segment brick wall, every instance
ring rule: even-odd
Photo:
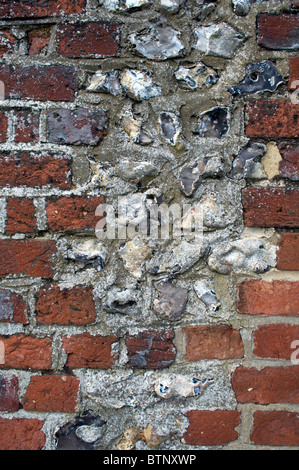
[[[98,449],[103,450],[299,449],[299,258],[299,189],[299,103],[296,91],[299,86],[298,50],[299,24],[298,1],[187,1],[139,0],[120,2],[89,0],[30,1],[2,0],[0,7],[0,79],[3,85],[0,115],[0,450]],[[127,207],[141,226],[151,202],[203,207],[203,236],[201,241],[133,236],[129,239],[95,237],[105,214],[96,208],[105,203],[119,209],[119,197],[126,198]]]

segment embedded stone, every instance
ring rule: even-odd
[[[149,71],[142,71],[129,69],[122,75],[121,80],[121,84],[125,91],[128,96],[133,99],[137,101],[143,101],[161,95],[161,90],[159,86],[154,85]]]
[[[249,167],[248,163],[253,160],[261,159],[264,155],[267,149],[265,145],[261,143],[257,143],[253,142],[248,145],[248,146],[241,150],[237,157],[234,159],[232,167],[232,176],[239,178],[247,178],[249,171]]]
[[[114,313],[137,316],[141,314],[141,310],[138,306],[140,291],[137,291],[137,288],[132,287],[120,290],[117,286],[113,286],[108,292],[104,299],[103,304],[103,308],[109,313]]]
[[[135,162],[131,160],[122,160],[115,168],[115,174],[119,177],[125,180],[132,181],[141,181],[148,178],[152,178],[157,175],[158,171],[157,167],[151,163],[147,161]]]
[[[149,273],[154,274],[166,273],[177,274],[183,273],[190,269],[193,265],[197,263],[204,253],[206,248],[203,242],[189,242],[184,240],[179,243],[175,243],[165,254],[154,256],[147,264],[147,269]]]
[[[92,78],[90,84],[86,90],[90,92],[102,92],[109,93],[115,96],[122,95],[122,88],[120,84],[119,75],[119,71],[112,70],[105,74],[100,71],[96,72]]]
[[[234,86],[228,90],[232,95],[245,94],[253,94],[266,91],[273,92],[283,83],[283,78],[278,72],[274,64],[270,61],[267,60],[259,63],[248,64],[246,68],[246,75],[245,80],[241,81],[239,85]]]
[[[182,191],[183,191],[186,196],[192,196],[201,183],[205,178],[212,177],[216,177],[221,175],[223,170],[222,160],[218,157],[205,157],[199,162],[186,167],[182,170],[179,178]]]
[[[244,40],[244,35],[240,33],[224,22],[218,24],[214,24],[210,26],[203,26],[195,29],[194,32],[198,41],[194,46],[195,49],[208,55],[216,56],[226,58],[228,59],[233,57]]]
[[[159,125],[161,133],[169,142],[170,144],[175,145],[178,141],[182,129],[181,125],[181,121],[174,113],[170,113],[164,112],[160,114],[159,119]]]
[[[163,61],[169,58],[181,56],[184,49],[184,46],[178,38],[180,33],[168,26],[152,26],[147,33],[135,33],[130,35],[129,39],[135,46],[137,51],[142,55],[152,60],[158,60]]]
[[[107,248],[103,243],[98,240],[94,239],[90,239],[86,240],[73,240],[71,248],[67,252],[67,258],[74,261],[78,262],[83,263],[84,267],[94,267],[97,271],[101,271],[105,266],[108,259],[108,252]]]
[[[202,380],[198,378],[194,377],[188,377],[180,375],[170,375],[164,374],[156,381],[155,386],[155,393],[159,396],[165,399],[184,397],[186,398],[198,396],[202,394],[206,388],[214,382],[214,379],[211,378]]]
[[[171,13],[176,13],[179,11],[182,1],[183,0],[160,0],[160,5],[162,10],[163,9]]]
[[[125,269],[129,271],[135,278],[140,279],[144,272],[144,262],[151,257],[152,251],[142,239],[137,237],[134,239],[129,241],[119,248],[119,253],[124,263]]]
[[[150,0],[100,0],[100,6],[110,11],[114,11],[116,12],[120,11],[124,11],[132,9],[137,9],[142,7],[151,3]]]
[[[211,137],[220,139],[220,138],[227,133],[229,128],[228,123],[228,112],[227,108],[222,108],[218,107],[211,110],[207,112],[202,114],[199,120],[199,125],[198,132],[201,137]]]
[[[276,246],[270,246],[264,239],[258,238],[243,238],[229,243],[227,242],[221,244],[213,249],[209,257],[208,262],[210,268],[222,274],[228,274],[232,272],[237,273],[263,273],[276,266]]]
[[[96,450],[96,446],[104,431],[103,427],[107,422],[98,416],[94,416],[88,411],[82,414],[82,416],[76,417],[74,421],[67,423],[55,432],[56,450]]]
[[[234,13],[239,16],[245,16],[250,12],[252,0],[232,0],[232,5]]]
[[[217,298],[216,294],[213,289],[211,289],[205,281],[201,281],[199,280],[195,282],[193,287],[196,293],[199,298],[205,305],[209,311],[213,312],[217,312],[221,306],[221,304]]]
[[[178,70],[175,73],[175,77],[180,83],[182,87],[186,89],[195,90],[200,89],[205,86],[208,87],[213,85],[217,82],[219,77],[215,71],[211,68],[206,66],[204,63],[201,62],[196,65],[192,67],[186,67],[180,66]]]
[[[153,139],[143,130],[142,125],[142,121],[134,118],[133,114],[127,109],[122,115],[122,127],[123,129],[129,137],[130,141],[131,141],[137,144],[144,145],[148,145],[152,143]]]
[[[182,288],[173,286],[171,282],[168,281],[158,285],[157,290],[159,294],[159,298],[153,301],[153,309],[160,317],[171,320],[175,320],[181,317],[184,313],[186,306],[188,298],[188,293],[187,289]]]

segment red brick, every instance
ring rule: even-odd
[[[23,110],[15,113],[15,127],[14,131],[15,135],[15,142],[20,143],[35,143],[39,141],[39,112],[33,112],[30,110]]]
[[[259,371],[253,368],[246,368],[241,366],[236,369],[232,376],[232,385],[236,396],[236,400],[240,403],[253,403],[263,405],[274,403],[299,403],[299,366],[295,366],[287,368],[275,368],[267,367]]]
[[[279,146],[279,150],[283,160],[279,162],[279,171],[281,176],[289,179],[293,181],[299,181],[299,143],[281,143]]]
[[[0,58],[3,58],[4,54],[5,54],[14,50],[14,46],[16,42],[16,39],[11,35],[9,31],[2,30],[1,32],[0,30]]]
[[[53,265],[51,258],[56,252],[56,245],[54,241],[48,240],[43,240],[33,239],[31,240],[0,240],[0,276],[5,277],[12,274],[19,275],[28,275],[33,277],[52,278],[54,274]]]
[[[189,420],[189,425],[183,437],[183,442],[190,445],[210,446],[219,445],[224,445],[236,440],[238,437],[238,432],[234,429],[241,423],[240,414],[237,410],[217,410],[213,411],[205,410],[191,410],[186,413],[186,415]]]
[[[77,74],[74,68],[60,65],[47,65],[28,66],[24,67],[4,64],[0,66],[0,80],[5,84],[5,97],[8,99],[28,99],[40,101],[74,101],[75,93],[77,89]]]
[[[45,51],[48,44],[49,44],[51,36],[51,29],[46,27],[42,27],[44,28],[39,28],[29,31],[27,36],[28,40],[29,49],[28,53],[30,56],[35,55],[37,55]]]
[[[243,343],[239,332],[228,325],[207,325],[186,327],[182,329],[185,337],[186,350],[185,359],[189,361],[196,361],[204,359],[225,359],[242,358],[244,355]]]
[[[299,446],[299,417],[298,413],[285,411],[256,411],[254,414],[254,420],[253,427],[250,438],[252,442],[258,445],[273,446]]]
[[[246,226],[253,227],[285,227],[294,228],[299,227],[299,189],[274,188],[248,187],[242,191],[243,199],[244,222]]]
[[[38,338],[21,334],[17,334],[9,337],[0,337],[0,339],[4,344],[4,364],[0,364],[0,368],[29,369],[34,369],[38,370],[42,369],[46,370],[50,370],[52,366],[51,357],[51,348],[52,342],[50,338]]]
[[[6,208],[7,214],[7,218],[5,231],[10,234],[19,233],[33,233],[36,229],[36,223],[35,208],[33,200],[24,198],[11,197],[7,199],[7,204]]]
[[[286,270],[295,271],[299,270],[299,234],[295,233],[282,233],[281,238],[278,245],[277,260],[277,269],[282,270]]]
[[[0,411],[11,411],[9,412],[17,411],[19,408],[18,392],[19,388],[19,382],[16,376],[10,377],[12,378],[1,376],[0,374]]]
[[[127,351],[128,349],[129,365],[132,367],[144,368],[149,369],[169,367],[175,360],[176,350],[173,343],[174,336],[174,332],[171,328],[166,330],[148,331],[144,331],[135,336],[129,336],[126,341]]]
[[[299,325],[279,324],[274,324],[272,325],[263,325],[258,327],[253,336],[254,340],[254,354],[259,357],[290,360],[293,350],[291,347],[292,342],[299,339]]]
[[[4,112],[0,112],[0,143],[5,143],[7,139],[8,122],[7,118],[7,114]]]
[[[38,411],[45,412],[49,411],[56,412],[72,413],[76,411],[79,387],[79,381],[76,377],[60,376],[33,376],[22,401],[23,409],[30,411]]]
[[[299,113],[299,105],[293,103],[289,100],[261,99],[247,101],[245,109],[246,114],[248,117],[248,123],[246,129],[246,136],[253,138],[271,138],[275,139],[282,138],[299,138],[299,127],[298,123]]]
[[[244,314],[255,315],[286,316],[284,315],[299,316],[299,281],[276,281],[270,282],[248,279],[239,284],[237,288],[238,292],[237,307],[240,313]]]
[[[47,217],[49,229],[52,231],[75,230],[87,229],[94,230],[100,218],[95,215],[96,208],[105,201],[102,196],[74,196],[68,197],[64,196],[62,197],[53,197],[47,200],[46,207]]]
[[[82,14],[86,6],[86,0],[46,0],[48,1],[40,0],[1,0],[0,5],[0,18],[6,18],[10,19],[31,17],[29,18],[39,18],[55,16],[59,16],[65,14]]]
[[[27,450],[41,450],[45,445],[46,437],[42,430],[44,422],[38,419],[15,418],[11,419],[0,418],[0,433],[1,437],[0,444],[0,450],[14,450],[18,451]]]
[[[289,81],[288,86],[290,90],[295,90],[299,87],[297,83],[296,85],[292,82],[298,81],[299,79],[299,57],[291,57],[289,60]]]
[[[297,0],[293,0],[292,3],[293,6],[297,8],[299,8],[299,1]]]
[[[89,368],[106,369],[113,366],[115,359],[112,355],[112,350],[111,345],[118,339],[113,335],[108,336],[92,335],[85,333],[84,334],[68,337],[64,336],[62,337],[63,343],[63,348],[68,356],[66,364],[66,367],[73,368]]]
[[[87,109],[78,108],[74,111],[67,109],[57,109],[53,110],[49,113],[47,122],[48,130],[48,142],[55,144],[72,145],[96,145],[102,141],[107,134],[107,116],[106,112],[102,110],[96,111],[91,111]]]
[[[43,324],[59,324],[63,325],[74,324],[81,325],[91,323],[95,321],[95,303],[93,297],[93,289],[90,287],[83,287],[79,286],[74,288],[61,290],[58,286],[55,286],[41,289],[37,296],[36,310],[37,318],[37,322]]]
[[[52,187],[56,187],[62,189],[71,189],[71,180],[70,171],[71,159],[68,157],[60,157],[44,155],[36,155],[22,152],[16,155],[3,155],[0,159],[0,187],[19,187],[23,186],[30,187],[41,187],[45,186]]]
[[[262,14],[257,18],[257,40],[259,45],[269,49],[286,50],[298,50],[299,48],[298,42],[299,30],[299,15],[293,14],[282,14],[278,15]]]
[[[9,291],[9,290],[0,289],[0,322],[10,322],[26,324],[28,323],[26,315],[27,305],[23,298],[19,295]]]
[[[119,52],[119,43],[120,27],[118,23],[112,22],[85,22],[87,23],[64,24],[58,25],[57,34],[58,54],[71,58],[88,57],[97,58],[109,56],[116,56]]]

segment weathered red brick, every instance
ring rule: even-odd
[[[41,411],[45,412],[49,411],[56,412],[72,413],[76,411],[77,401],[78,401],[79,381],[76,377],[62,376],[33,376],[23,398],[22,403],[24,409],[30,411]]]
[[[70,337],[62,336],[63,344],[63,348],[68,356],[66,364],[66,367],[73,368],[91,368],[106,369],[113,366],[115,358],[112,354],[112,344],[118,339],[113,335],[107,336],[95,335],[95,336],[85,333],[84,334],[76,335]]]
[[[41,450],[45,445],[46,437],[42,429],[44,422],[38,419],[15,418],[11,419],[0,418],[0,433],[1,437],[0,444],[0,450],[14,450],[18,451],[27,450]]]
[[[44,27],[42,28],[38,28],[30,30],[27,35],[29,48],[28,54],[31,56],[32,55],[37,55],[45,51],[47,45],[49,44],[51,36],[51,28]]]
[[[0,289],[0,322],[11,322],[18,323],[27,324],[28,321],[26,315],[27,309],[27,305],[22,296],[5,289]]]
[[[17,411],[19,408],[19,401],[18,397],[19,383],[17,376],[7,377],[0,375],[0,411]]]
[[[0,187],[19,187],[23,186],[30,187],[44,187],[42,186],[56,187],[62,189],[71,189],[71,158],[67,156],[65,157],[52,156],[48,155],[30,154],[26,152],[21,152],[16,155],[2,155],[0,159]]]
[[[14,120],[15,118],[15,129],[14,127],[15,142],[20,143],[34,143],[39,141],[39,118],[40,112],[34,112],[30,110],[23,110],[15,113]]]
[[[91,323],[95,321],[95,303],[93,297],[93,289],[90,287],[86,287],[78,286],[71,289],[64,289],[62,290],[57,286],[50,287],[41,289],[37,296],[36,308],[37,322],[43,324],[59,324],[63,325],[74,324],[81,325]]]
[[[299,15],[295,14],[281,14],[277,15],[263,14],[257,18],[257,40],[259,45],[269,49],[286,50],[295,50],[299,49],[298,41],[299,31]]]
[[[55,16],[59,16],[65,14],[82,14],[86,6],[86,0],[47,0],[46,2],[43,0],[13,0],[15,1],[7,0],[1,0],[0,5],[0,18],[10,19],[31,17],[29,18],[39,18]]]
[[[279,150],[283,160],[279,162],[279,172],[282,177],[287,178],[293,181],[299,181],[299,143],[286,143],[284,142],[279,145]]]
[[[232,376],[232,384],[236,399],[240,403],[254,403],[264,405],[274,403],[299,403],[299,366],[295,366],[287,368],[275,368],[267,367],[259,371],[253,368],[246,368],[241,366],[236,369]]]
[[[87,109],[79,108],[73,111],[66,109],[57,109],[53,110],[49,113],[47,122],[48,130],[48,142],[56,144],[73,145],[97,145],[107,134],[107,115],[105,111],[101,110],[93,112]]]
[[[175,360],[176,350],[173,343],[174,336],[174,332],[171,328],[166,330],[148,331],[143,331],[135,336],[129,336],[126,341],[127,351],[128,349],[129,365],[132,367],[144,368],[149,369],[169,367]]]
[[[239,284],[237,288],[238,292],[237,307],[240,313],[252,315],[278,315],[283,316],[287,315],[294,316],[299,316],[299,281],[275,281],[271,282],[249,279]]]
[[[252,442],[258,445],[273,446],[299,446],[299,417],[298,413],[285,411],[256,411],[253,416],[254,416],[253,428],[250,437]]]
[[[0,143],[5,143],[7,139],[8,121],[6,112],[0,112]]]
[[[14,50],[14,46],[16,42],[16,41],[15,37],[11,35],[9,31],[5,30],[1,30],[0,33],[0,58],[3,58],[4,54],[5,54]]]
[[[299,1],[297,0],[293,0],[292,3],[293,6],[297,8],[299,8]]]
[[[52,278],[54,274],[52,257],[56,252],[56,245],[54,241],[48,240],[30,239],[32,240],[0,240],[0,276],[5,277],[12,274],[21,275],[28,275],[33,277]]]
[[[253,227],[287,227],[294,228],[299,227],[299,190],[291,188],[275,188],[269,187],[265,188],[259,187],[247,187],[242,191],[243,199],[244,222],[246,226]]]
[[[4,64],[0,66],[0,80],[5,84],[5,97],[8,99],[28,99],[40,101],[73,101],[78,84],[77,81],[77,73],[74,68],[60,65],[43,65],[20,67],[22,66],[6,65]]]
[[[239,435],[235,428],[241,423],[240,412],[236,410],[218,410],[213,411],[205,410],[191,410],[186,413],[186,415],[189,420],[189,425],[183,437],[183,442],[190,445],[210,446],[217,445],[224,445],[236,440]]]
[[[289,79],[288,86],[290,90],[295,90],[299,87],[298,82],[296,85],[294,82],[299,80],[299,57],[291,57],[289,60]]]
[[[0,337],[0,339],[4,345],[4,364],[0,364],[0,368],[28,369],[45,370],[50,370],[52,366],[51,353],[51,348],[52,342],[50,338],[38,338],[21,334],[17,334],[7,337]]]
[[[277,260],[277,269],[282,270],[286,270],[295,271],[299,270],[299,234],[295,233],[282,233],[281,238],[278,245]]]
[[[58,54],[71,58],[88,57],[97,58],[109,56],[116,56],[119,52],[119,46],[120,24],[113,22],[84,22],[86,23],[64,24],[58,25],[57,34]]]
[[[247,101],[245,109],[246,114],[248,117],[248,123],[246,127],[246,135],[252,138],[256,137],[263,138],[272,138],[276,139],[281,138],[299,138],[299,127],[298,123],[299,113],[299,105],[293,104],[291,100],[260,99]]]
[[[273,324],[271,325],[260,325],[254,333],[254,354],[259,357],[268,358],[283,359],[290,360],[293,350],[291,347],[293,341],[299,340],[299,325],[281,324]]]
[[[221,325],[207,325],[184,327],[182,330],[185,337],[186,351],[185,358],[189,361],[196,361],[204,359],[223,359],[242,358],[244,355],[244,349],[242,340],[239,332],[228,325],[223,324]]]
[[[32,199],[13,197],[7,198],[6,212],[7,210],[7,218],[5,231],[10,234],[19,233],[33,233],[36,229],[36,223],[35,208],[34,203]]]
[[[46,206],[46,210],[49,229],[53,231],[88,229],[95,229],[97,223],[99,222],[100,218],[95,215],[96,210],[99,204],[103,204],[104,200],[103,196],[73,196],[69,197],[64,196],[60,197],[52,197],[47,200]]]

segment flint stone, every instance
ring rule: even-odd
[[[178,38],[179,33],[170,27],[166,26],[164,27],[156,26],[152,26],[149,30],[147,34],[138,33],[130,35],[129,39],[135,46],[138,52],[149,59],[163,61],[169,58],[181,56],[184,49],[184,46]]]
[[[222,22],[222,23],[209,26],[202,26],[194,30],[198,42],[193,47],[206,55],[210,55],[229,59],[233,57],[241,45],[244,40],[244,35],[240,33],[227,24]]]
[[[232,95],[245,94],[253,94],[266,91],[270,92],[274,92],[284,81],[282,76],[278,72],[276,68],[272,62],[267,60],[259,63],[248,64],[246,68],[246,75],[245,80],[241,81],[239,85],[234,86],[228,90]]]
[[[188,293],[187,289],[182,288],[173,286],[171,282],[168,281],[158,286],[157,289],[159,293],[159,298],[154,300],[153,305],[154,310],[160,317],[165,318],[171,320],[175,320],[181,317],[184,313],[186,306],[188,298]]]

